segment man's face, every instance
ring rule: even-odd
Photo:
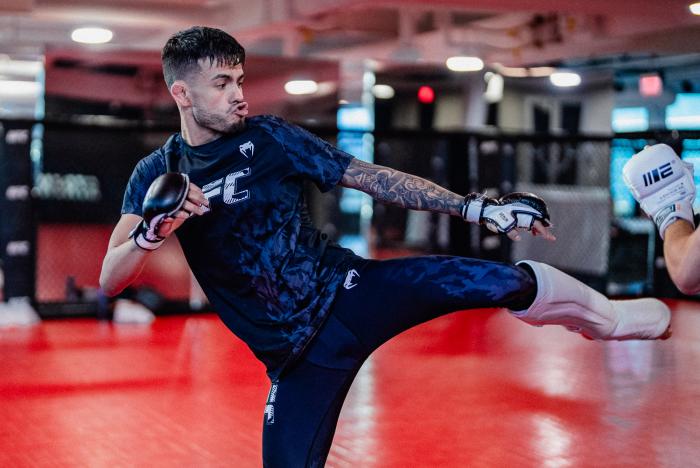
[[[200,126],[219,133],[232,133],[242,130],[245,126],[245,118],[248,113],[248,105],[243,96],[242,88],[244,76],[243,66],[239,64],[235,66],[219,66],[215,63],[210,65],[209,60],[199,60],[200,69],[188,79],[194,120]]]

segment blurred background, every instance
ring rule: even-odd
[[[111,231],[118,218],[124,189],[135,163],[180,129],[177,110],[163,82],[159,51],[171,34],[194,25],[220,27],[233,35],[247,50],[245,93],[253,114],[274,113],[308,129],[362,159],[420,175],[459,193],[484,192],[494,196],[517,190],[536,192],[548,201],[559,241],[553,244],[530,238],[516,244],[450,217],[381,206],[358,192],[338,190],[322,195],[309,186],[308,199],[317,226],[358,253],[379,258],[426,253],[445,253],[509,261],[532,258],[549,262],[612,296],[680,296],[665,272],[661,241],[622,183],[621,168],[630,157],[649,143],[667,142],[688,162],[700,157],[700,20],[689,1],[512,0],[432,1],[263,0],[256,2],[233,0],[4,0],[0,5],[0,266],[4,280],[0,298],[29,300],[42,318],[69,316],[109,316],[111,306],[98,289],[99,271]],[[158,314],[206,309],[206,301],[193,281],[175,240],[156,253],[130,295]]]

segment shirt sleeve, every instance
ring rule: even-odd
[[[142,216],[142,204],[146,193],[152,182],[160,175],[166,172],[164,160],[157,151],[149,156],[139,161],[131,175],[125,191],[122,205],[121,214],[134,214]]]
[[[282,119],[270,116],[265,123],[275,140],[283,146],[285,154],[291,164],[293,170],[296,174],[313,181],[322,192],[327,192],[337,185],[340,181],[353,156],[337,148],[331,144],[302,128],[287,122]]]

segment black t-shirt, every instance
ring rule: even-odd
[[[332,244],[326,248],[318,232],[304,223],[303,181],[311,180],[324,192],[338,184],[352,157],[308,132],[277,117],[259,116],[248,119],[246,129],[197,147],[191,147],[177,134],[163,146],[139,162],[133,172],[125,192],[122,213],[142,214],[142,201],[152,181],[167,170],[167,159],[174,155],[171,171],[187,173],[193,183],[202,188],[210,203],[211,212],[188,220],[176,231],[189,265],[208,298],[226,325],[245,342],[265,365],[273,379],[300,354],[326,317],[348,264],[357,257],[351,251]]]

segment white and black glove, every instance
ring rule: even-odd
[[[678,219],[684,219],[694,226],[693,211],[692,205],[695,198],[696,190],[694,183],[692,164],[683,162],[669,146],[664,144],[656,144],[645,148],[630,159],[623,168],[623,179],[644,212],[655,222],[662,238],[667,227],[674,221]]]
[[[134,239],[137,246],[145,250],[152,251],[161,246],[165,239],[157,234],[159,226],[167,219],[171,217],[181,209],[187,198],[189,187],[189,178],[187,174],[168,172],[156,178],[150,186],[144,198],[142,209],[143,219],[130,233],[129,237]]]
[[[551,225],[546,204],[541,198],[531,193],[523,192],[515,192],[505,195],[498,200],[479,194],[470,194],[465,197],[462,209],[462,217],[468,222],[484,225],[493,232],[506,234],[515,229],[532,231],[535,221],[540,221],[545,228]]]

